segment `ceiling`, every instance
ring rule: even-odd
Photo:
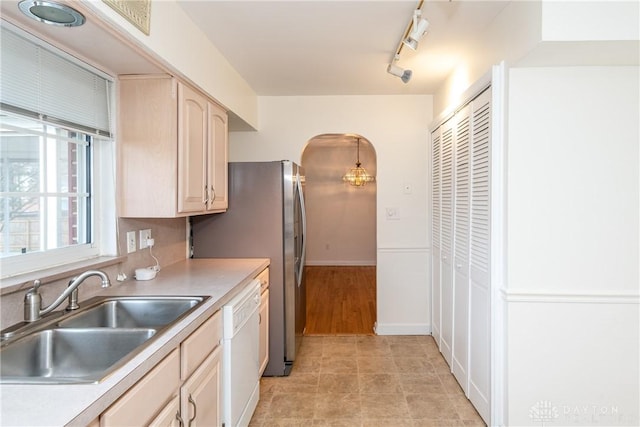
[[[268,96],[291,95],[350,95],[433,94],[462,58],[469,58],[483,53],[472,47],[476,38],[508,4],[508,1],[425,1],[422,14],[430,23],[429,31],[419,44],[417,52],[403,47],[397,66],[413,70],[413,76],[407,85],[385,71],[391,60],[419,2],[414,0],[355,0],[351,1],[329,0],[268,0],[248,1],[242,0],[222,1],[178,0],[178,3],[258,95]]]
[[[423,16],[431,23],[428,32],[420,42],[416,52],[403,47],[397,66],[414,71],[408,85],[386,71],[419,2],[414,0],[176,0],[182,8],[259,96],[433,94],[462,59],[470,60],[484,52],[474,42],[508,4],[505,0],[491,1],[465,0],[444,1],[430,0],[424,1]],[[0,7],[2,18],[26,28],[43,38],[77,53],[83,60],[98,66],[110,74],[152,73],[161,71],[156,65],[110,34],[104,27],[89,20],[84,26],[71,29],[38,24],[21,14],[17,7],[18,0],[1,0]]]

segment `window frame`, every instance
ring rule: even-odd
[[[115,121],[112,112],[116,110],[117,81],[115,77],[75,57],[72,52],[67,52],[49,44],[18,28],[21,34],[25,34],[31,40],[51,50],[68,60],[98,75],[108,81],[107,96],[110,126],[110,136],[99,130],[94,133],[79,125],[57,120],[48,120],[40,115],[40,121],[46,124],[89,135],[93,139],[88,149],[88,164],[90,180],[87,189],[90,195],[87,205],[87,209],[91,224],[87,231],[90,235],[88,243],[0,258],[0,293],[6,292],[24,278],[29,278],[36,274],[45,277],[52,271],[58,271],[67,267],[72,270],[77,263],[104,263],[106,258],[118,256],[117,241],[116,174]],[[30,119],[36,118],[27,111],[22,112],[6,108],[5,110],[11,114]],[[2,21],[3,26],[8,23]]]
[[[90,224],[87,231],[89,235],[89,242],[58,248],[5,257],[0,258],[1,272],[1,278],[4,279],[49,268],[91,259],[103,256],[116,256],[115,238],[106,238],[111,234],[115,235],[116,208],[108,208],[115,205],[115,140],[94,135],[90,135],[93,141],[87,147],[88,153],[87,168],[88,176],[84,175],[83,179],[90,179],[87,188],[89,195],[86,211]]]

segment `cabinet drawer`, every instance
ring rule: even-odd
[[[222,338],[222,318],[221,311],[219,311],[206,321],[181,344],[181,364],[180,375],[182,380],[186,380],[205,359],[219,344]]]
[[[100,416],[100,427],[132,425],[147,425],[165,405],[168,400],[175,395],[180,384],[179,375],[179,353],[176,348],[162,361]]]

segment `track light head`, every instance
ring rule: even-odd
[[[403,39],[403,43],[412,50],[416,50],[419,42],[426,32],[430,24],[425,18],[421,18],[421,10],[417,9],[414,13],[412,28],[410,32],[407,37]]]
[[[403,83],[408,83],[411,78],[412,74],[412,70],[405,70],[398,66],[391,64],[389,64],[387,70],[388,73],[398,77],[402,80]]]

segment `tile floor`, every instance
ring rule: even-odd
[[[264,377],[261,381],[260,401],[249,426],[255,427],[278,426],[413,426],[485,426],[484,422],[464,395],[430,336],[305,336],[297,359],[290,377]]]

